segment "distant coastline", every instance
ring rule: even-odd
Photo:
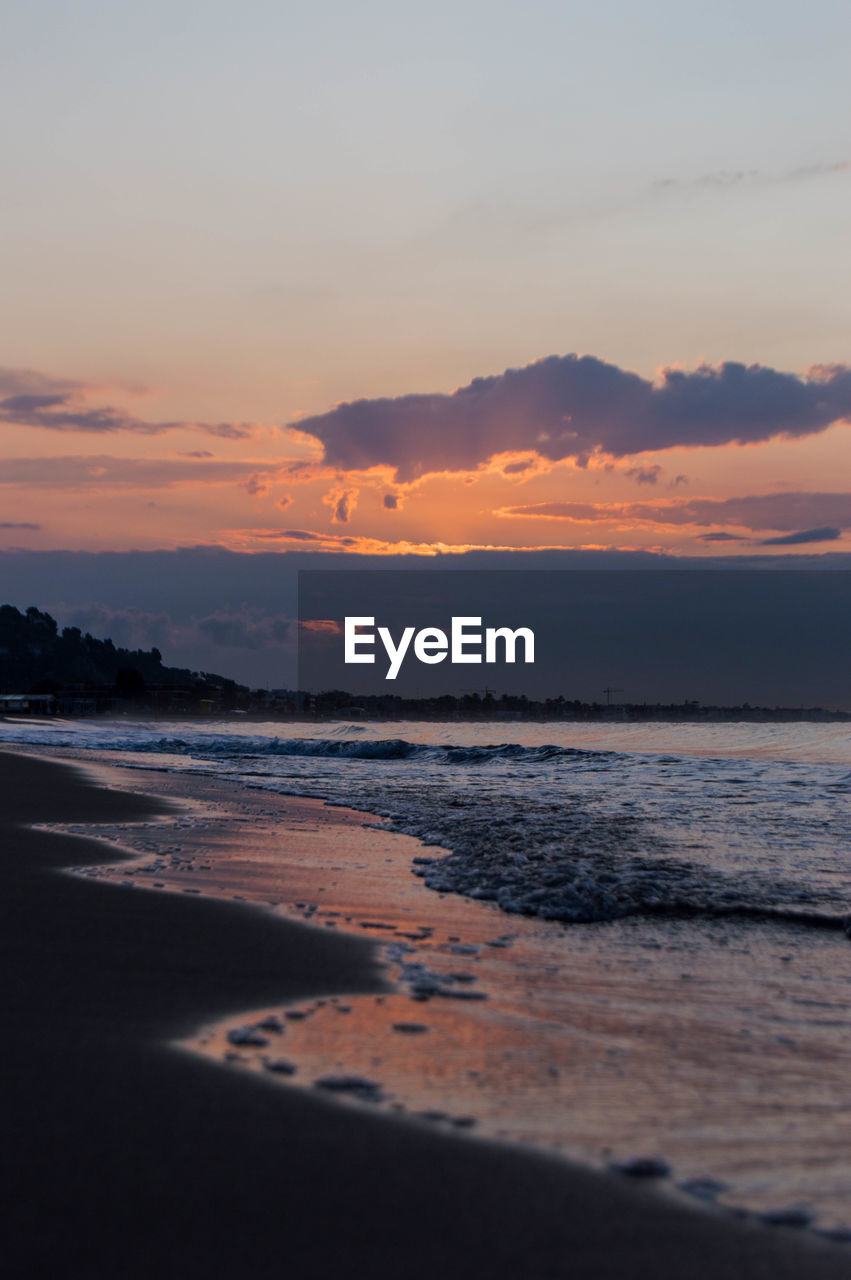
[[[0,694],[0,721],[28,716],[49,719],[56,717],[116,721],[139,717],[164,722],[196,719],[200,722],[225,718],[244,723],[312,724],[345,720],[357,722],[400,721],[466,722],[605,723],[851,723],[851,712],[815,707],[802,708],[741,705],[707,707],[693,701],[680,704],[598,704],[551,699],[536,701],[511,697],[484,699],[448,696],[436,699],[372,698],[356,700],[341,692],[307,695],[292,691],[251,691],[242,707],[217,705],[211,697],[188,699],[184,705],[164,707],[154,698],[120,699],[98,688],[65,699],[60,696],[53,701],[43,695]]]
[[[604,703],[568,700],[560,696],[537,700],[511,695],[446,695],[435,698],[406,698],[381,695],[359,698],[341,691],[333,691],[315,695],[291,694],[291,698],[300,700],[301,715],[279,713],[283,719],[337,720],[341,718],[372,720],[488,720],[554,722],[671,722],[684,723],[739,722],[851,722],[851,712],[815,707],[754,706],[747,703],[735,705],[705,705],[691,700],[680,703]]]
[[[850,722],[851,710],[818,706],[768,706],[746,703],[705,705],[691,698],[677,703],[610,701],[619,688],[602,689],[606,701],[571,699],[559,693],[536,699],[485,688],[464,693],[412,697],[383,693],[365,695],[335,688],[308,692],[291,689],[252,688],[215,673],[165,666],[159,650],[126,650],[67,626],[61,632],[53,616],[32,606],[23,613],[11,605],[0,605],[0,717],[26,715],[84,718],[134,715],[158,719],[238,717],[288,722],[348,719],[383,720],[599,722]]]

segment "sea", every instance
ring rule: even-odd
[[[672,723],[390,722],[264,724],[244,721],[138,722],[0,721],[0,742],[72,750],[174,775],[233,779],[253,791],[314,798],[360,810],[414,841],[397,869],[399,901],[415,888],[420,932],[378,939],[399,992],[392,1005],[400,1042],[428,1045],[385,1060],[374,1055],[375,1021],[352,1000],[344,1034],[320,1007],[302,1053],[292,1026],[286,1043],[307,1082],[342,1068],[371,1087],[351,1090],[356,1104],[387,1104],[411,1114],[658,1182],[713,1209],[851,1238],[851,725],[841,723]],[[369,866],[354,860],[347,873],[369,877]],[[375,895],[396,892],[382,879]]]

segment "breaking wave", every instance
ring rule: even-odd
[[[709,754],[720,742],[711,726],[698,740],[703,756],[570,745],[576,727],[537,726],[538,741],[528,726],[517,726],[519,742],[488,742],[484,734],[505,732],[497,726],[409,726],[407,736],[379,736],[390,724],[322,726],[323,736],[279,737],[277,727],[184,724],[164,735],[160,724],[116,722],[3,724],[3,739],[140,754],[158,768],[219,773],[270,790],[314,796],[388,819],[394,828],[436,848],[434,858],[422,852],[413,869],[429,889],[489,902],[505,912],[570,923],[609,921],[634,915],[740,919],[842,929],[851,903],[851,869],[841,851],[851,846],[848,763],[784,761]],[[545,735],[562,736],[562,743],[539,740]]]
[[[605,761],[618,753],[591,751],[548,744],[532,747],[511,743],[478,746],[416,743],[399,738],[374,740],[330,738],[325,739],[212,736],[198,735],[190,741],[165,737],[133,746],[137,750],[155,751],[166,754],[198,754],[200,750],[207,755],[304,757],[374,761],[402,761],[407,760],[450,765],[485,765],[492,763],[540,764],[561,760],[589,761],[598,758]]]
[[[431,890],[492,902],[505,912],[570,924],[595,923],[637,916],[720,919],[793,924],[822,929],[849,931],[843,904],[815,893],[805,900],[799,883],[749,867],[746,871],[683,858],[681,847],[672,846],[644,818],[589,812],[584,804],[565,800],[558,804],[466,801],[460,814],[422,796],[406,812],[392,802],[383,806],[395,829],[452,851],[440,857],[418,856],[413,870]]]

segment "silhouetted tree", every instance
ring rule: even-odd
[[[129,700],[137,700],[143,697],[146,691],[146,685],[143,675],[134,667],[124,666],[117,671],[115,682],[115,692],[118,697]]]

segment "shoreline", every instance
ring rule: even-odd
[[[163,1041],[239,1010],[337,992],[385,993],[373,942],[205,896],[130,893],[104,881],[51,873],[56,868],[121,861],[114,849],[95,840],[21,827],[23,822],[123,822],[166,816],[165,806],[142,795],[94,788],[78,771],[28,752],[0,755],[4,789],[4,932],[14,998],[9,1100],[18,1099],[8,1171],[26,1276],[65,1259],[63,1274],[85,1275],[218,1274],[225,1261],[270,1276],[300,1265],[310,1277],[331,1274],[490,1276],[671,1277],[846,1275],[846,1251],[813,1238],[681,1205],[616,1178],[482,1139],[475,1142],[355,1108],[338,1107],[307,1091],[269,1089],[239,1072],[210,1071],[200,1059],[176,1053]]]
[[[88,869],[83,874],[127,884],[253,902],[289,918],[375,940],[395,985],[391,996],[314,1000],[300,1010],[246,1006],[237,1018],[210,1024],[185,1044],[208,1057],[265,1074],[265,1059],[279,1059],[284,1088],[317,1086],[328,1074],[351,1082],[351,1098],[442,1127],[459,1127],[600,1171],[651,1159],[668,1171],[654,1183],[656,1194],[770,1222],[788,1219],[822,1237],[849,1240],[845,1149],[839,1122],[845,1090],[842,1052],[830,1027],[844,1009],[851,954],[837,929],[813,931],[785,914],[764,920],[634,917],[601,924],[562,924],[506,914],[493,903],[436,891],[419,873],[424,853],[439,854],[370,814],[345,807],[342,787],[333,802],[266,789],[260,776],[162,768],[143,755],[73,753],[95,778],[122,787],[129,773],[135,787],[180,803],[182,817],[153,829],[107,828],[100,833],[138,856],[137,866]],[[284,1040],[255,1024],[268,1018],[288,1031]],[[265,1044],[250,1048],[239,1031],[251,1025]],[[814,976],[818,975],[821,1000],[813,1005]],[[743,982],[742,955],[752,975]]]

